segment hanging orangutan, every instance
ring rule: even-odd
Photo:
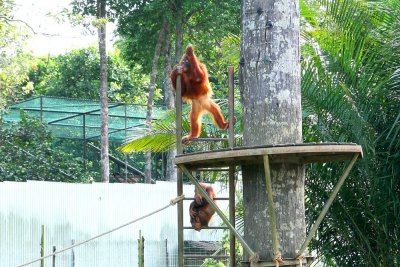
[[[201,130],[201,118],[203,113],[207,112],[211,114],[215,125],[217,125],[220,129],[225,130],[229,125],[228,119],[226,122],[220,108],[211,97],[213,93],[208,78],[208,74],[206,66],[198,60],[194,53],[194,49],[192,45],[188,45],[186,51],[178,65],[175,65],[170,76],[174,90],[176,87],[176,79],[178,75],[181,75],[181,83],[182,97],[186,102],[191,103],[192,107],[190,114],[190,133],[182,138],[182,142],[185,144],[189,143],[192,139],[199,137]]]
[[[194,196],[195,200],[191,203],[189,208],[190,220],[192,226],[196,231],[200,231],[204,227],[208,227],[208,224],[215,212],[215,211],[210,205],[207,200],[203,198],[196,187]],[[204,189],[212,200],[216,197],[213,187],[203,183],[199,183]]]

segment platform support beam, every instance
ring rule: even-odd
[[[297,258],[302,256],[315,234],[319,226],[326,215],[327,212],[337,195],[345,180],[348,176],[350,172],[358,158],[358,154],[355,154],[347,167],[334,188],[329,198],[325,204],[322,210],[313,226],[310,231],[303,244],[298,252],[296,256]]]
[[[229,147],[232,148],[235,146],[234,141],[234,97],[234,67],[229,65],[228,70],[228,96],[229,118],[229,136],[228,141],[229,139]],[[233,166],[229,166],[229,220],[233,227],[235,227],[235,166],[231,165]],[[231,229],[230,234],[230,267],[235,267],[235,234]]]
[[[229,219],[232,226],[235,227],[235,180],[234,182],[235,174],[235,167],[230,165],[229,170]],[[235,267],[235,235],[233,231],[231,229],[230,234],[230,239],[229,237],[230,243],[230,267]]]
[[[275,257],[280,257],[278,232],[277,229],[277,223],[275,207],[273,200],[273,194],[272,185],[271,174],[270,170],[269,157],[268,155],[264,155],[263,158],[264,168],[266,183],[266,190],[268,203],[269,217],[271,227],[272,245],[274,256]]]

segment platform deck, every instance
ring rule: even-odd
[[[345,160],[351,160],[356,153],[362,159],[362,147],[353,143],[303,143],[301,144],[294,144],[272,145],[248,147],[237,147],[230,149],[226,149],[203,152],[189,153],[176,156],[175,161],[177,165],[184,164],[189,170],[195,170],[199,168],[210,168],[231,166],[253,164],[263,164],[263,155],[269,155],[269,160],[271,164],[280,163],[289,163],[304,164],[318,162],[323,162]]]

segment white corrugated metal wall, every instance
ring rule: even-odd
[[[0,267],[14,267],[40,257],[41,225],[45,226],[45,254],[51,254],[54,245],[59,250],[71,245],[72,239],[77,243],[119,226],[167,205],[176,195],[176,183],[166,182],[157,182],[157,184],[73,184],[46,182],[29,181],[25,183],[5,182],[0,183]],[[74,267],[128,267],[138,266],[138,250],[137,241],[140,230],[145,239],[145,266],[155,266],[160,267],[167,266],[176,266],[177,250],[177,228],[176,224],[177,214],[174,206],[143,220],[86,244],[56,256],[56,267],[73,267],[73,257],[75,262]],[[185,230],[185,240],[195,240],[216,241],[221,239],[223,231],[201,231]],[[220,184],[214,184],[218,197],[227,197],[227,193]],[[193,196],[194,185],[184,185],[184,194],[189,197]],[[221,221],[216,214],[209,225],[219,226]],[[227,202],[222,200],[219,204],[222,210],[227,210]],[[190,225],[188,214],[186,212],[184,226]],[[45,266],[52,266],[52,258],[45,261]],[[184,211],[188,210],[190,202],[184,201]],[[39,262],[30,266],[40,266]]]

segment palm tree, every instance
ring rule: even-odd
[[[322,1],[304,1],[302,3],[304,22],[303,38],[306,42],[303,51],[304,60],[303,64],[302,87],[303,105],[306,116],[304,127],[306,141],[332,141],[355,142],[363,146],[365,157],[357,166],[341,191],[327,218],[321,226],[317,238],[311,245],[319,254],[328,266],[395,266],[399,264],[400,254],[399,238],[400,228],[399,206],[400,202],[400,140],[399,136],[400,126],[400,74],[400,39],[398,33],[400,25],[400,2],[391,0],[383,1],[340,0]],[[323,189],[331,187],[338,177],[339,164],[329,164],[322,166],[312,166],[308,172],[307,197],[307,218],[311,224],[319,213],[320,205],[327,197],[327,192]]]

